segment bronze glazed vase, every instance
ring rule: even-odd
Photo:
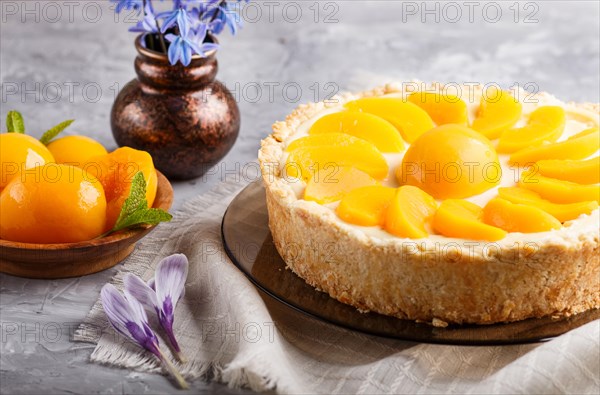
[[[185,67],[180,63],[171,65],[166,54],[147,49],[142,43],[146,36],[140,35],[135,42],[138,55],[135,60],[135,68],[138,78],[131,81],[120,91],[113,105],[111,113],[111,126],[114,137],[119,146],[127,146],[149,152],[153,159],[155,167],[171,179],[189,179],[201,176],[224,157],[233,145],[238,135],[240,126],[240,116],[238,107],[232,95],[224,85],[215,79],[218,67],[215,51],[208,52],[206,57],[194,56],[189,66]],[[216,42],[215,38],[211,37],[212,42]]]

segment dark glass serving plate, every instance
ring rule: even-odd
[[[567,318],[557,319],[548,318],[532,319],[506,324],[482,325],[451,325],[445,328],[434,327],[428,324],[394,318],[374,313],[361,313],[351,306],[341,303],[322,292],[317,291],[288,269],[274,246],[269,228],[264,188],[260,180],[249,185],[233,200],[224,216],[222,224],[222,233],[225,249],[234,264],[261,290],[271,297],[296,310],[327,322],[353,330],[375,335],[419,342],[474,345],[527,343],[546,340],[600,318],[600,310],[594,310]]]

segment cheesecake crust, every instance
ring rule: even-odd
[[[451,324],[489,324],[550,316],[563,317],[600,307],[600,258],[597,209],[585,227],[575,223],[545,237],[524,235],[518,240],[494,243],[437,237],[417,240],[398,238],[381,239],[337,220],[335,212],[312,202],[298,199],[292,188],[283,178],[281,166],[286,139],[294,133],[300,124],[316,115],[325,108],[336,106],[357,98],[403,92],[407,85],[398,82],[357,94],[342,94],[331,101],[301,105],[283,122],[274,123],[272,134],[262,141],[259,158],[266,193],[270,227],[276,248],[290,269],[309,284],[343,303],[351,305],[363,312],[371,311],[399,318],[429,322],[436,326]],[[599,114],[600,106],[592,103],[570,104],[579,109]],[[429,88],[443,90],[443,85],[434,82]],[[552,97],[541,92],[536,98]],[[468,88],[482,91],[482,85]]]

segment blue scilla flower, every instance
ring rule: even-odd
[[[155,12],[153,6],[156,0],[109,0],[115,4],[115,12],[119,13],[124,10],[144,11],[143,19],[128,30],[135,32],[148,33],[152,39],[150,45],[154,48],[154,39],[158,37],[162,52],[167,52],[171,65],[180,62],[186,66],[190,64],[193,55],[206,56],[206,53],[219,48],[217,44],[210,42],[204,42],[208,33],[219,34],[226,28],[235,36],[242,23],[240,13],[240,4],[249,2],[249,0],[171,0],[172,10],[162,12]],[[168,50],[165,41],[170,44]]]
[[[208,25],[201,23],[197,29],[189,30],[187,35],[182,35],[168,34],[164,36],[170,43],[168,51],[168,57],[171,64],[175,65],[179,60],[184,66],[188,66],[191,62],[191,57],[195,54],[205,57],[207,52],[218,49],[218,44],[204,42],[208,31]]]
[[[165,15],[165,19],[161,28],[161,33],[165,33],[169,29],[177,25],[179,30],[179,34],[183,37],[185,37],[189,34],[192,23],[191,16],[185,8],[179,7],[170,12],[163,14]]]
[[[154,33],[158,33],[159,31],[157,26],[156,17],[152,8],[151,2],[147,2],[144,11],[144,18],[140,21],[134,26],[129,29],[130,32],[139,32]]]
[[[144,3],[143,5],[143,0],[110,0],[111,2],[116,4],[115,13],[119,13],[123,10],[137,10],[138,12],[143,9]]]
[[[226,26],[228,27],[232,35],[236,34],[238,30],[242,25],[241,17],[238,12],[239,8],[237,4],[243,1],[248,3],[248,0],[227,1],[223,0],[209,0],[207,4],[207,12],[204,14],[206,19],[210,20],[210,30],[215,34],[220,34]]]

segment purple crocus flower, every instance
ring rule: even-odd
[[[148,319],[142,305],[133,297],[126,292],[124,297],[112,284],[106,284],[101,291],[101,299],[104,310],[110,322],[116,331],[127,337],[140,346],[158,356],[159,356],[159,348],[158,339],[148,324]]]
[[[177,356],[180,360],[184,359],[173,331],[174,315],[175,306],[184,293],[185,282],[188,274],[188,261],[185,255],[181,254],[176,254],[165,258],[159,262],[155,273],[154,280],[151,285],[147,284],[138,277],[130,273],[126,274],[123,280],[126,291],[139,301],[142,305],[156,312],[158,320],[174,350]]]
[[[181,388],[188,388],[188,385],[176,368],[160,350],[158,337],[150,327],[148,323],[148,319],[143,306],[126,290],[124,296],[111,284],[107,284],[102,287],[101,294],[102,306],[109,321],[116,331],[129,339],[139,346],[155,355],[173,376]]]

